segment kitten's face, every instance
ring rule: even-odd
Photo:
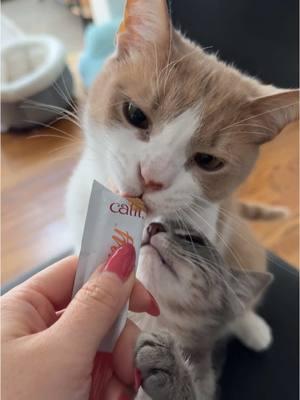
[[[220,201],[231,193],[248,175],[257,157],[258,144],[267,140],[279,130],[277,126],[270,127],[266,121],[252,117],[264,111],[250,101],[260,95],[260,85],[221,63],[213,56],[208,55],[174,31],[171,36],[169,24],[161,5],[164,1],[156,0],[152,5],[155,18],[150,25],[146,1],[128,2],[126,22],[119,37],[118,54],[109,61],[92,88],[85,114],[85,128],[88,145],[101,172],[95,178],[121,194],[142,197],[151,214],[172,214],[176,210],[190,206],[195,198],[203,200],[204,205]],[[138,19],[133,18],[137,12]],[[127,19],[131,12],[132,18]]]
[[[165,282],[169,281],[169,283],[174,289],[174,294],[176,299],[178,289],[182,290],[185,284],[189,287],[190,282],[194,282],[203,283],[203,289],[208,287],[206,279],[210,280],[211,274],[214,281],[215,277],[211,271],[210,265],[213,261],[218,270],[221,264],[220,258],[215,249],[205,237],[197,232],[190,226],[185,224],[183,230],[183,225],[179,221],[164,220],[160,222],[151,223],[144,229],[141,249],[142,263],[142,268],[151,270],[151,274],[158,275],[154,281],[161,279]]]
[[[210,313],[210,318],[214,318],[216,327],[236,317],[252,304],[254,300],[270,282],[272,278],[270,274],[245,271],[238,271],[230,270],[224,263],[222,259],[211,242],[187,225],[183,228],[178,222],[164,221],[163,224],[151,223],[144,234],[139,269],[140,274],[152,274],[149,283],[154,285],[151,289],[156,294],[162,306],[180,308],[187,316],[196,315],[205,315],[208,309]],[[164,281],[164,289],[156,290],[155,282]]]

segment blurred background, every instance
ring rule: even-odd
[[[114,49],[114,36],[122,17],[123,0],[5,0],[1,4],[1,104],[2,248],[2,283],[6,283],[23,273],[45,264],[72,251],[70,239],[64,216],[64,198],[67,182],[80,155],[82,144],[80,129],[80,115],[89,87],[107,57]],[[259,0],[215,0],[172,0],[171,13],[176,26],[181,28],[192,38],[228,62],[232,62],[242,70],[280,87],[298,87],[298,14],[298,1]],[[294,266],[299,267],[299,219],[298,200],[299,184],[298,169],[299,161],[298,124],[291,124],[273,142],[264,146],[257,167],[239,193],[241,199],[290,207],[290,216],[284,220],[262,223],[253,223],[253,227],[262,243]]]
[[[66,48],[67,52],[78,52],[82,50],[83,46],[83,25],[80,16],[82,15],[87,20],[91,20],[91,13],[88,1],[84,2],[67,1],[43,0],[39,1],[35,0],[13,0],[2,2],[2,14],[10,19],[25,33],[29,35],[42,34],[40,33],[53,35],[62,41]]]

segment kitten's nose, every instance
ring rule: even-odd
[[[162,232],[166,232],[166,230],[164,226],[160,223],[154,222],[152,223],[150,223],[147,228],[147,232],[150,238],[158,233]]]
[[[143,234],[142,245],[145,245],[150,244],[151,238],[157,234],[161,232],[166,232],[166,230],[164,226],[160,223],[156,222],[152,222],[144,229]]]

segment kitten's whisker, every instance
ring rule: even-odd
[[[176,214],[181,221],[184,227],[184,229],[188,234],[188,235],[190,238],[194,251],[196,251],[196,249],[189,230],[187,224],[186,226],[185,222],[183,218],[182,219],[179,212],[181,210],[176,211]]]
[[[196,211],[193,206],[195,204],[191,205],[190,210],[206,224],[216,235],[223,244],[228,250],[233,257],[237,263],[237,264],[242,270],[244,269],[240,261],[237,256],[220,233],[218,232],[216,228],[211,225],[201,214],[202,213],[197,212],[197,208]],[[202,210],[203,210],[202,206],[201,209]]]
[[[214,260],[215,261],[217,262],[215,254],[212,252],[210,248],[209,247],[209,251],[211,256]],[[196,252],[196,250],[194,244],[193,243],[193,247]],[[183,212],[184,214],[184,209]]]
[[[177,250],[176,246],[173,246],[173,252],[178,258],[182,258],[186,262],[190,264],[195,268],[201,267],[206,275],[202,276],[207,279],[207,282],[211,281],[210,277],[213,273],[217,277],[219,281],[224,283],[227,288],[232,294],[239,303],[241,307],[244,307],[233,288],[226,279],[225,272],[234,279],[237,281],[239,280],[231,273],[230,269],[226,266],[221,265],[219,260],[215,264],[197,254],[195,254],[185,250],[181,253]],[[217,269],[217,265],[218,266],[223,269],[224,267],[224,275]]]
[[[238,235],[239,238],[245,242],[248,246],[250,245],[253,249],[254,251],[257,247],[256,241],[249,241],[251,240],[245,238],[245,236],[240,233],[238,229],[235,229],[235,227],[231,225],[233,224],[227,222],[226,225],[227,230],[228,228],[233,232]],[[237,223],[241,225],[243,224],[242,220],[236,215],[227,210],[226,211],[222,208],[224,207],[219,206],[219,209],[222,214],[227,217],[232,219],[235,223]],[[273,260],[272,256],[269,255],[269,253],[266,253],[266,259],[267,261],[271,261],[277,265],[279,266],[279,263]],[[203,198],[200,199],[210,207],[211,203]],[[199,200],[196,196],[192,196],[194,197],[196,201],[200,201]]]

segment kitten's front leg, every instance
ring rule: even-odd
[[[272,343],[272,333],[271,329],[265,320],[253,311],[250,310],[231,324],[229,328],[230,332],[234,334],[244,345],[251,349],[259,352],[264,351],[268,349]]]
[[[207,351],[206,353],[200,355],[194,354],[191,356],[192,372],[194,387],[196,394],[196,400],[214,400],[216,391],[216,377],[214,369],[212,367],[211,352]]]
[[[135,357],[136,367],[141,373],[142,387],[146,394],[153,400],[196,400],[195,390],[192,377],[189,368],[173,338],[169,333],[144,333],[140,335],[137,343]]]

